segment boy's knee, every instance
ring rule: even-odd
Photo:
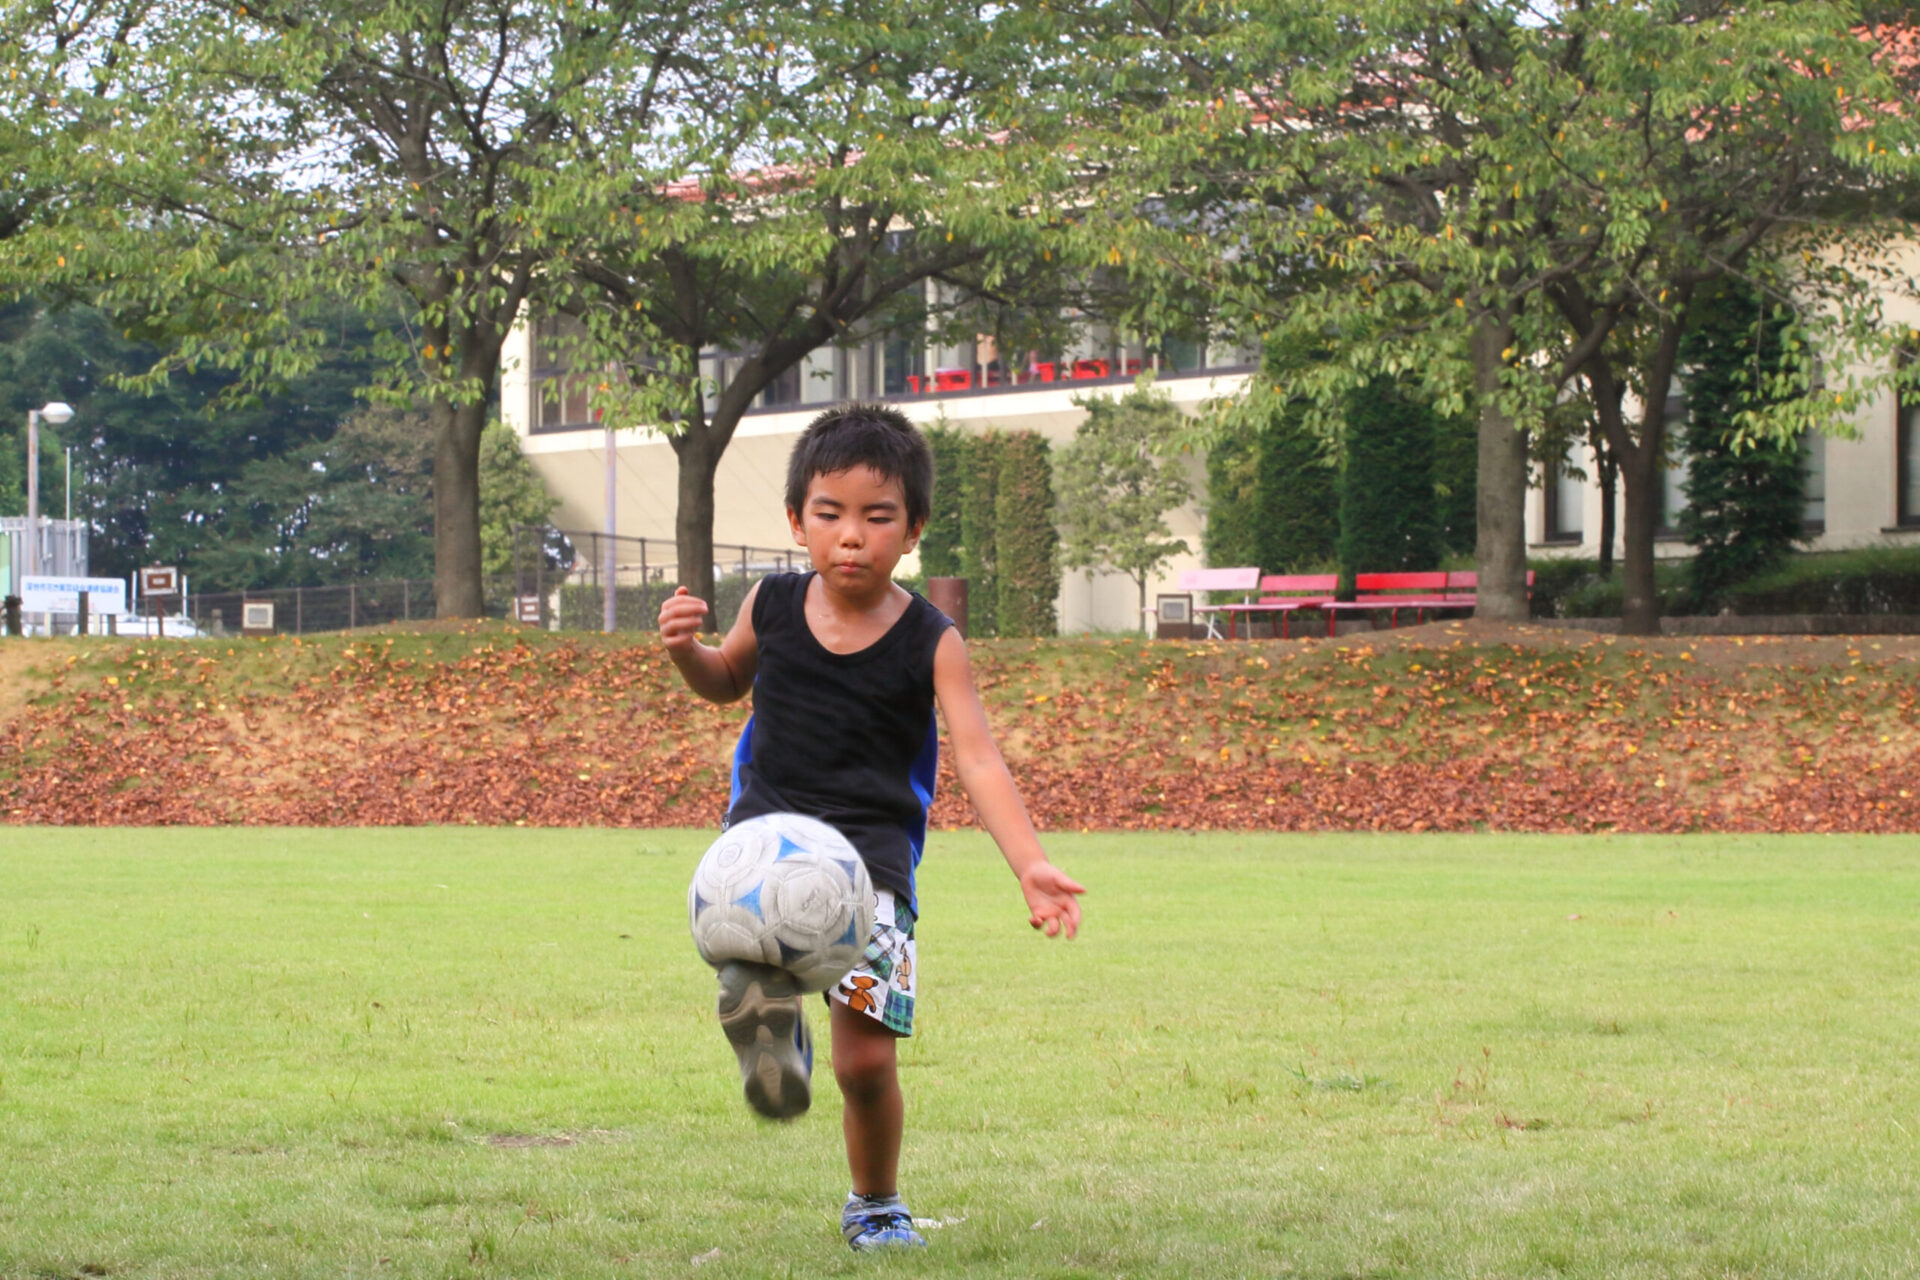
[[[896,1062],[892,1044],[861,1044],[844,1047],[836,1046],[833,1058],[834,1076],[845,1098],[856,1101],[879,1097],[896,1087]]]

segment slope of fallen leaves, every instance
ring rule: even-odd
[[[1516,642],[1465,629],[1424,628],[1387,637],[1274,644],[1148,644],[1098,639],[975,644],[974,670],[1011,767],[1042,829],[1497,830],[1526,831],[1920,831],[1920,663],[1861,639],[1819,649],[1788,642],[1647,642],[1565,633]],[[716,824],[725,803],[728,757],[748,707],[713,707],[686,693],[654,640],[554,635],[491,626],[466,631],[192,643],[39,641],[0,735],[0,819],[13,823],[363,825],[446,823],[627,826]],[[934,811],[936,826],[968,825],[973,814],[948,771]]]

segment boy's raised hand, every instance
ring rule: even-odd
[[[659,629],[665,646],[670,653],[684,653],[690,651],[696,643],[703,620],[708,611],[707,602],[691,595],[686,587],[682,586],[662,602],[659,614]]]
[[[1028,867],[1020,877],[1020,885],[1030,911],[1030,923],[1033,928],[1043,930],[1049,938],[1059,935],[1063,929],[1068,940],[1075,936],[1082,915],[1076,895],[1086,892],[1084,888],[1051,863],[1040,861]]]

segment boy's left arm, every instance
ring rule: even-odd
[[[957,776],[984,825],[1016,875],[1030,911],[1030,924],[1054,937],[1063,930],[1069,939],[1076,934],[1082,913],[1076,896],[1085,889],[1047,860],[1028,813],[993,738],[983,708],[972,681],[964,643],[956,630],[948,629],[939,642],[934,659],[934,689],[949,735]]]

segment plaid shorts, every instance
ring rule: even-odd
[[[836,1000],[869,1017],[901,1036],[911,1036],[914,1016],[916,975],[915,918],[907,904],[897,901],[892,891],[878,890],[873,929],[861,964],[825,994],[829,1000]]]

